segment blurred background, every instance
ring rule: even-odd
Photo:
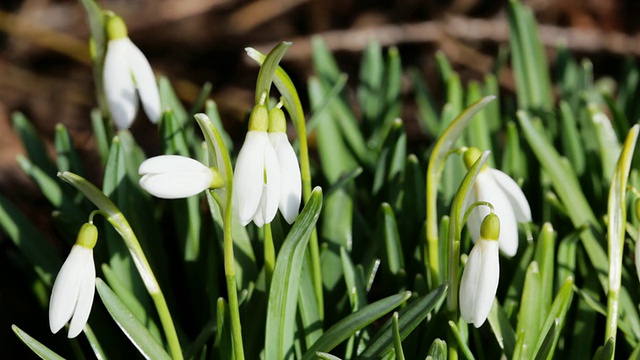
[[[356,84],[361,53],[373,38],[384,47],[397,46],[404,68],[417,70],[438,100],[442,96],[434,55],[442,51],[465,81],[482,78],[505,59],[508,32],[504,0],[270,0],[248,1],[224,0],[103,0],[98,4],[121,15],[128,25],[130,37],[148,57],[157,74],[167,76],[188,109],[194,103],[203,85],[208,82],[212,84],[212,98],[217,102],[226,129],[237,142],[241,141],[246,127],[245,118],[252,104],[258,67],[245,56],[244,48],[250,46],[267,53],[278,42],[285,40],[294,42],[281,64],[295,81],[302,98],[306,102],[306,79],[312,74],[311,36],[320,35],[335,55],[339,66],[349,77],[349,84]],[[11,124],[11,113],[23,112],[52,148],[56,123],[63,123],[69,130],[89,172],[89,179],[98,184],[101,177],[89,115],[96,104],[88,45],[88,26],[84,10],[78,0],[0,0],[0,193],[12,201],[55,243],[59,243],[50,219],[51,207],[16,163],[16,156],[24,152]],[[542,42],[546,45],[553,70],[554,48],[562,42],[577,56],[591,59],[597,76],[617,76],[624,58],[631,57],[636,61],[640,55],[640,4],[632,0],[524,0],[539,22]],[[46,316],[30,287],[29,271],[22,271],[27,265],[5,235],[0,235],[0,357],[22,359],[35,357],[12,333],[10,325],[16,323],[44,343],[50,336]],[[419,130],[412,83],[406,70],[402,91],[404,101],[403,116],[410,144],[425,144],[429,139]],[[159,153],[157,129],[146,120],[133,123],[132,131],[149,156]],[[515,88],[508,64],[499,74],[501,92],[512,93]]]

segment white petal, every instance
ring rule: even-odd
[[[152,123],[157,123],[161,115],[159,91],[153,71],[146,57],[135,44],[127,38],[122,40],[128,41],[127,60],[137,89],[145,112],[147,116]]]
[[[468,323],[473,323],[475,327],[480,327],[486,319],[490,310],[495,297],[499,280],[499,268],[498,243],[495,241],[489,241],[481,238],[473,248],[470,254],[461,279],[459,297],[461,316]]]
[[[154,196],[166,199],[177,199],[184,198],[196,195],[208,188],[211,184],[213,177],[213,173],[208,169],[205,171],[145,175],[140,180],[141,187]]]
[[[256,226],[261,227],[264,225],[265,221],[265,217],[264,210],[266,207],[267,195],[266,197],[267,190],[267,186],[263,184],[263,189],[259,204],[257,209],[252,219],[251,219],[255,224]]]
[[[159,156],[153,157],[142,162],[138,171],[140,175],[152,174],[190,172],[197,172],[207,170],[209,170],[207,166],[194,159],[182,156],[174,155],[163,155]]]
[[[129,128],[134,119],[138,109],[138,102],[135,90],[134,82],[130,72],[129,64],[127,58],[128,39],[118,39],[109,41],[104,63],[103,78],[104,91],[108,102],[111,114],[116,125],[120,129],[125,129]]]
[[[288,223],[292,224],[298,214],[301,198],[301,180],[300,169],[297,157],[293,148],[289,142],[285,133],[279,132],[274,133],[268,133],[277,157],[280,171],[281,185],[282,183],[279,204],[280,212]]]
[[[508,199],[514,211],[517,221],[522,222],[528,222],[532,221],[531,210],[528,202],[522,190],[514,180],[508,175],[496,169],[491,169],[494,177],[499,186],[501,187]]]
[[[52,333],[57,333],[70,319],[75,309],[80,290],[81,278],[87,258],[92,256],[92,250],[83,247],[78,245],[74,245],[69,255],[62,266],[55,280],[52,290],[49,307],[49,322]]]
[[[476,182],[477,198],[481,201],[488,201],[494,206],[495,214],[500,218],[500,234],[499,241],[500,249],[505,256],[512,257],[517,253],[518,245],[518,230],[513,208],[512,208],[508,198],[502,190],[490,172],[485,171],[478,175]],[[484,212],[489,213],[488,207],[482,205],[480,212]],[[484,219],[483,215],[480,219]],[[477,229],[481,228],[478,225]]]
[[[244,227],[252,220],[260,203],[264,184],[264,149],[269,140],[267,132],[249,131],[246,136],[244,144],[240,151],[237,159],[233,177],[233,206],[240,222]]]
[[[264,148],[264,164],[266,179],[266,186],[262,196],[264,200],[261,204],[265,223],[270,223],[274,218],[277,212],[280,200],[280,196],[282,185],[279,163],[274,148],[269,141]]]
[[[139,168],[139,173],[144,175],[140,180],[141,187],[154,196],[167,199],[173,199],[189,197],[197,194],[210,187],[213,177],[213,173],[209,168],[197,161],[187,157],[172,155],[164,155],[151,158],[144,161]]]
[[[93,258],[93,254],[91,254],[89,258],[85,261],[85,267],[81,275],[82,277],[77,304],[69,326],[68,338],[74,338],[80,334],[84,328],[88,320],[92,306],[95,290],[95,283],[96,279],[95,268]]]

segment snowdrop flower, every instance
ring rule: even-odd
[[[500,219],[502,231],[500,232],[499,247],[503,254],[510,257],[517,253],[518,245],[518,233],[517,222],[531,222],[531,212],[529,204],[523,192],[516,182],[506,174],[496,169],[491,168],[485,165],[478,175],[471,192],[467,198],[465,208],[478,201],[486,201],[493,205],[495,213]],[[472,210],[467,221],[467,226],[475,243],[480,236],[479,230],[482,219],[489,214],[489,209],[484,206],[478,206]],[[476,148],[469,148],[464,155],[465,164],[469,169],[480,156],[481,152]]]
[[[113,120],[119,129],[126,129],[130,127],[138,110],[138,98],[136,91],[140,97],[145,112],[151,123],[157,123],[161,115],[159,94],[157,84],[149,62],[137,46],[128,38],[126,26],[120,17],[113,15],[107,18],[107,34],[109,39],[104,63],[103,78],[104,90]]]
[[[75,338],[84,328],[89,317],[94,295],[96,277],[93,256],[93,249],[96,243],[98,234],[97,229],[93,224],[85,223],[80,230],[76,242],[56,278],[52,290],[49,307],[49,322],[52,333],[57,333],[70,319],[68,338]]]
[[[288,140],[286,132],[286,122],[284,113],[278,106],[269,111],[269,137],[272,145],[275,151],[278,162],[281,182],[280,196],[279,201],[279,210],[286,221],[291,225],[298,214],[301,198],[301,177],[299,165],[297,157],[293,148]]]
[[[197,194],[209,188],[217,188],[223,186],[224,181],[215,169],[212,169],[193,159],[187,157],[174,155],[162,155],[145,160],[139,167],[139,173],[142,177],[139,182],[142,188],[154,196],[161,198],[169,199],[186,198]]]
[[[480,237],[470,253],[461,280],[459,294],[459,300],[461,316],[468,323],[473,323],[476,328],[480,327],[485,321],[489,313],[495,297],[499,280],[499,251],[498,240],[500,233],[500,220],[496,214],[489,214],[483,221],[480,230]]]
[[[280,199],[281,185],[281,178],[277,156],[267,132],[269,115],[266,105],[259,104],[254,107],[249,122],[249,130],[246,135],[245,141],[239,153],[236,163],[233,179],[233,206],[238,216],[240,223],[245,226],[252,221],[259,227],[272,221],[277,211]]]

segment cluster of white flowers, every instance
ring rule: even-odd
[[[249,124],[249,130],[246,136],[244,144],[238,155],[235,169],[233,199],[235,209],[241,224],[246,225],[252,221],[259,227],[271,222],[279,209],[285,220],[291,224],[297,216],[301,199],[301,176],[298,162],[295,152],[287,138],[285,117],[283,112],[280,108],[276,107],[268,111],[265,105],[256,105],[252,112]]]
[[[491,203],[493,211],[486,206],[477,206],[471,212],[467,221],[467,225],[475,245],[470,253],[465,267],[460,285],[460,309],[462,317],[465,321],[479,327],[485,322],[494,300],[499,280],[499,249],[505,256],[512,257],[517,253],[518,245],[518,231],[517,222],[531,222],[531,210],[525,195],[515,181],[506,174],[496,169],[491,168],[485,165],[478,175],[464,207],[467,210],[473,203],[481,201]],[[470,148],[465,152],[464,159],[465,164],[469,169],[480,156],[481,152],[475,148]]]

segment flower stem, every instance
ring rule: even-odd
[[[265,288],[268,290],[270,287],[271,282],[274,268],[275,264],[275,251],[270,223],[265,223],[264,228],[264,256],[265,278]]]
[[[227,205],[224,214],[223,226],[224,236],[224,265],[229,301],[230,316],[231,320],[232,339],[235,357],[236,360],[243,360],[244,356],[243,343],[240,318],[236,284],[234,262],[234,257],[232,231],[232,220],[231,201],[227,199]],[[228,185],[229,191],[229,199],[231,196],[231,185]]]
[[[292,119],[300,119],[294,122],[298,135],[300,157],[301,175],[303,198],[305,205],[311,196],[312,189],[309,156],[306,126],[303,115],[298,114],[296,117],[292,116]],[[311,234],[309,244],[312,272],[312,281],[316,300],[318,304],[319,316],[321,320],[324,319],[324,312],[323,289],[320,261],[318,237],[316,228],[314,228]],[[285,101],[285,106],[288,104]]]

